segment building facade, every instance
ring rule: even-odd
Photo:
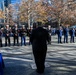
[[[3,15],[4,7],[4,0],[0,0],[0,26],[2,22],[3,24],[4,20],[3,16],[4,14]]]
[[[4,0],[4,3],[5,7],[8,7],[9,4],[11,4],[11,0]]]
[[[3,12],[4,8],[4,0],[0,0],[0,10],[2,10]]]

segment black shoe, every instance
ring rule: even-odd
[[[50,45],[51,45],[51,42],[47,43]]]
[[[3,47],[1,44],[0,47]]]
[[[19,46],[19,44],[16,45]]]
[[[23,45],[26,46],[26,45],[27,44]]]
[[[10,43],[9,46],[10,48]]]
[[[15,44],[12,45],[15,46]]]
[[[7,46],[6,44],[5,47]]]
[[[61,42],[60,42],[61,44],[63,43]]]
[[[44,73],[44,70],[36,70],[36,72],[40,74]]]

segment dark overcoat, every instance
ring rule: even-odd
[[[49,41],[49,34],[47,30],[42,28],[43,27],[39,27],[37,28],[32,30],[32,31],[31,35],[30,40],[32,44],[33,53],[34,55],[35,61],[37,68],[37,69],[41,71],[42,69],[43,71],[45,66],[44,65],[47,49],[47,41]]]

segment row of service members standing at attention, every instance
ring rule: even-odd
[[[12,31],[13,35],[13,46],[15,46],[17,44],[19,47],[19,33],[21,37],[21,46],[24,45],[26,45],[26,32],[27,34],[26,29],[24,25],[21,26],[23,27],[19,30],[17,25],[15,25],[11,30],[9,26],[10,25],[6,25],[6,28],[2,30],[0,28],[0,47],[2,47],[2,34],[4,34],[5,38],[5,46],[9,45],[10,46],[11,45],[10,40],[10,35]]]
[[[64,28],[60,27],[59,28],[56,32],[58,36],[58,43],[62,43],[62,35],[64,35],[64,43],[68,43],[68,37],[70,33],[70,43],[74,43],[75,31],[75,29],[73,28],[69,29],[68,26]]]
[[[0,47],[2,47],[2,32],[0,28]]]

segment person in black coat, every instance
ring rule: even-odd
[[[4,29],[5,39],[5,46],[7,46],[7,41],[8,39],[8,43],[10,47],[10,30],[9,25],[6,25],[6,28]]]
[[[13,45],[15,46],[16,44],[16,40],[17,42],[18,47],[19,45],[19,30],[17,25],[15,25],[12,30],[14,43]]]
[[[31,26],[29,30],[28,28],[28,32],[29,42],[29,46],[31,44],[30,40],[31,34],[33,28]]]
[[[73,28],[69,30],[70,36],[70,43],[74,43],[75,31],[75,29]]]
[[[43,73],[45,68],[45,64],[44,66],[45,60],[47,49],[47,40],[49,43],[49,34],[47,30],[42,28],[43,27],[37,27],[39,28],[34,28],[32,31],[30,39],[32,45],[33,53],[35,61],[37,68],[36,72],[37,71],[39,73]]]

